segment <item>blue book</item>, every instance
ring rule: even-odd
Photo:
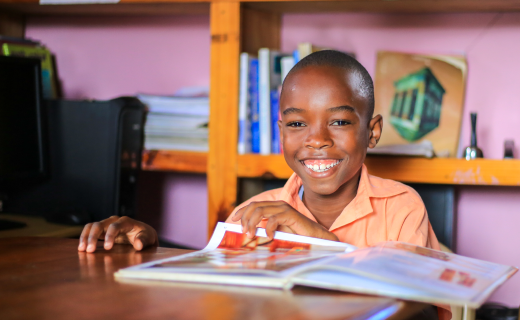
[[[250,79],[250,69],[252,56],[247,53],[242,53],[240,56],[240,72],[239,95],[239,118],[238,116],[239,123],[238,146],[238,154],[244,154],[251,153],[252,149],[251,142],[251,122],[250,85],[249,83]]]
[[[250,60],[249,81],[249,102],[250,106],[251,126],[251,139],[252,153],[260,153],[260,133],[259,110],[259,95],[258,72],[258,59],[253,58]]]
[[[271,135],[272,139],[271,154],[280,154],[280,135],[278,123],[279,117],[279,90],[274,88],[271,92],[271,127],[272,131]]]

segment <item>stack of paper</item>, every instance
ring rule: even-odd
[[[148,113],[145,126],[145,144],[144,146],[146,150],[180,150],[206,152],[208,151],[208,132],[209,110],[209,101],[208,97],[184,97],[168,96],[138,95],[138,97],[148,108]]]

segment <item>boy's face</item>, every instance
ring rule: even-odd
[[[365,157],[367,147],[375,147],[381,133],[382,123],[381,115],[369,120],[367,99],[363,95],[364,90],[359,87],[360,80],[357,75],[340,68],[325,66],[310,66],[299,70],[286,79],[280,102],[281,120],[279,124],[285,159],[288,164],[302,180],[306,190],[321,195],[332,195],[342,186],[357,177]]]

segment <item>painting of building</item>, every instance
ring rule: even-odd
[[[439,157],[456,157],[458,153],[458,146],[466,84],[467,64],[465,57],[456,55],[428,54],[407,53],[384,51],[379,51],[377,57],[374,83],[375,95],[375,104],[374,115],[380,114],[383,119],[383,132],[375,150],[367,150],[378,154],[379,150],[404,150],[399,146],[412,145],[417,148],[428,145],[430,149],[429,154],[434,154]]]
[[[394,82],[395,92],[391,107],[390,118],[390,122],[400,135],[408,141],[413,142],[421,138],[439,126],[442,107],[442,100],[446,91],[432,72],[430,68],[426,67],[414,73],[405,76]]]

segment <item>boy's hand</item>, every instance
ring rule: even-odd
[[[335,241],[339,241],[336,235],[329,231],[321,225],[311,220],[297,211],[287,203],[283,201],[266,201],[262,202],[253,202],[237,211],[231,220],[236,222],[241,219],[242,231],[247,234],[249,238],[253,238],[256,233],[256,226],[264,219],[268,220],[265,228],[267,236],[272,240],[276,230],[312,237]]]
[[[127,217],[113,216],[100,222],[90,223],[85,226],[80,237],[78,251],[95,252],[97,241],[104,239],[104,249],[109,250],[112,248],[114,243],[123,244],[132,244],[137,251],[141,251],[144,247],[152,245],[158,246],[158,239],[156,231],[150,226],[146,224]]]

